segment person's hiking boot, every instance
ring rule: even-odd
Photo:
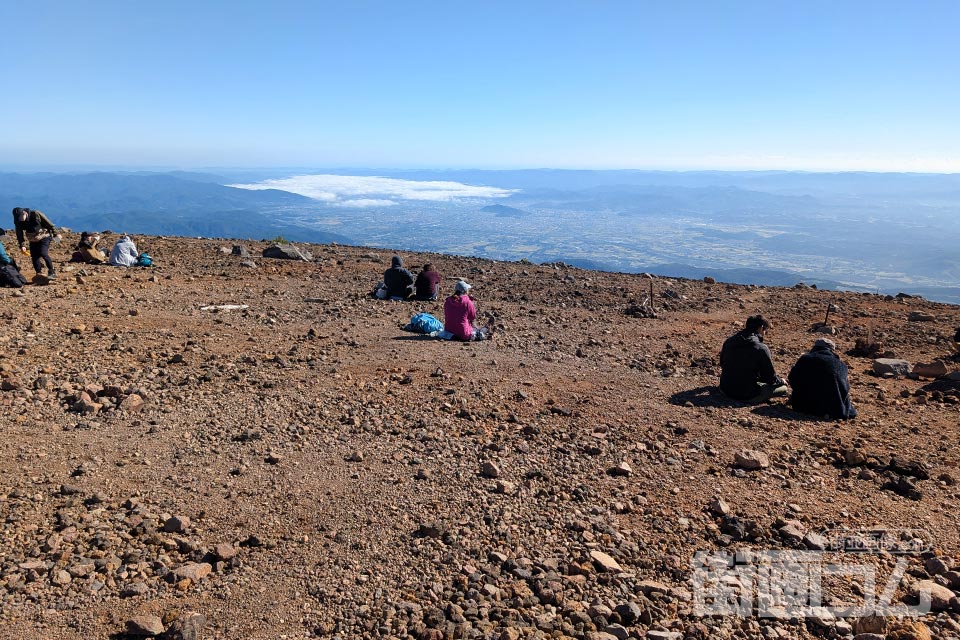
[[[52,280],[56,279],[56,275],[55,271],[52,270],[48,271],[47,276],[46,276],[48,280]]]

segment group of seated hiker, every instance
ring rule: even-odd
[[[419,275],[415,278],[411,272],[403,266],[403,259],[399,256],[394,256],[391,261],[391,267],[384,272],[383,280],[374,292],[377,298],[393,300],[414,300],[429,301],[436,300],[439,294],[439,285],[442,277],[431,263],[426,263]]]
[[[97,245],[101,236],[83,231],[70,261],[89,264],[100,264],[107,263],[113,266],[129,267],[134,266],[149,266],[149,263],[144,264],[143,254],[138,251],[136,245],[130,236],[124,234],[117,239],[108,257]]]
[[[724,342],[720,356],[721,371],[720,389],[727,396],[751,404],[766,402],[774,397],[789,395],[789,403],[796,411],[830,419],[852,419],[858,414],[851,401],[847,366],[840,360],[834,341],[824,338],[816,340],[811,350],[800,357],[788,374],[789,390],[786,382],[776,374],[769,348],[763,341],[772,324],[760,314],[747,318],[744,329],[731,336]]]
[[[16,206],[13,211],[16,235],[21,252],[30,256],[33,268],[39,279],[46,268],[46,280],[53,280],[57,276],[49,253],[51,240],[59,241],[62,236],[48,217],[38,210]],[[99,235],[84,231],[81,235],[70,261],[89,264],[101,264],[108,263],[114,266],[151,266],[152,258],[144,252],[139,252],[133,240],[128,235],[121,235],[114,245],[108,257],[97,245],[100,239]],[[11,275],[20,275],[20,266],[0,242],[0,267],[12,267]],[[0,281],[3,286],[23,286],[9,278]],[[0,227],[0,238],[7,232]]]

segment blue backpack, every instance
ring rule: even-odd
[[[439,331],[443,329],[443,323],[429,313],[422,312],[413,316],[406,328],[413,332],[424,334],[428,334],[435,331]]]
[[[145,251],[139,254],[136,264],[136,266],[140,266],[147,267],[153,264],[152,258]]]

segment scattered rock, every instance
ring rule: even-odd
[[[606,553],[596,550],[592,550],[590,553],[590,557],[598,571],[614,573],[621,573],[623,570],[619,563]]]
[[[632,467],[625,461],[621,461],[621,462],[607,470],[607,473],[612,476],[623,477],[631,475],[632,471]]]
[[[756,470],[768,468],[770,464],[769,458],[766,453],[760,451],[750,450],[741,450],[735,454],[734,459],[735,466],[746,470]]]
[[[178,617],[172,622],[167,630],[165,637],[166,640],[202,640],[202,632],[207,623],[206,617],[201,614],[194,612],[187,612]]]
[[[922,580],[915,584],[911,591],[914,596],[921,598],[922,602],[925,598],[929,598],[931,607],[933,611],[943,611],[950,608],[950,602],[954,597],[953,592],[949,589],[932,580]]]
[[[125,626],[127,635],[139,637],[153,637],[158,636],[164,632],[165,628],[162,621],[159,617],[152,615],[145,615],[132,618],[127,621]]]
[[[501,469],[497,464],[491,461],[484,461],[481,466],[481,476],[485,478],[494,479],[499,478],[501,474]]]
[[[907,375],[910,370],[910,364],[907,360],[888,358],[878,358],[873,361],[873,371],[879,375],[891,375],[899,377]]]

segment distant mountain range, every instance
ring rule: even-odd
[[[544,170],[485,171],[481,170],[423,171],[294,168],[276,169],[149,172],[0,173],[0,226],[13,226],[3,212],[22,205],[47,212],[55,224],[78,230],[96,230],[174,236],[241,238],[284,238],[302,242],[337,243],[548,262],[559,260],[583,267],[615,271],[640,271],[698,279],[708,275],[722,281],[787,286],[801,281],[821,287],[890,293],[904,292],[960,304],[960,175],[867,173],[598,171]],[[296,182],[314,187],[308,191],[288,185]]]
[[[34,174],[0,173],[0,211],[9,211],[18,206],[34,208],[48,213],[55,224],[74,229],[101,230],[159,235],[269,238],[290,233],[293,226],[296,238],[300,241],[354,243],[345,236],[309,228],[298,228],[283,219],[284,210],[301,210],[318,205],[315,200],[299,195],[277,190],[246,190],[219,185],[220,176],[182,172],[165,174],[147,173],[115,173],[98,172],[75,174],[40,173]]]

